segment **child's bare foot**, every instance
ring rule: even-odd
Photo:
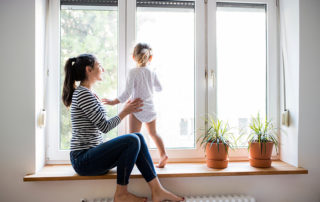
[[[163,188],[157,190],[152,192],[152,201],[154,202],[171,201],[184,201],[184,198],[182,197],[177,196],[174,194],[170,192]]]
[[[163,155],[162,157],[161,155],[158,165],[155,167],[160,168],[164,168],[167,162],[168,158],[168,156],[167,155]]]
[[[124,194],[115,194],[114,198],[114,202],[147,202],[147,198],[145,197],[139,197],[132,194],[128,192]]]

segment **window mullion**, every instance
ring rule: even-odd
[[[126,29],[127,27],[126,34],[126,71],[128,71],[130,67],[136,66],[132,58],[133,49],[136,41],[136,0],[127,0],[126,24]]]
[[[126,46],[127,38],[126,40],[127,34],[126,35],[127,25],[127,13],[126,15],[127,9],[127,1],[125,0],[118,0],[118,20],[119,18],[118,35],[118,65],[118,95],[122,92],[124,91],[125,87],[126,76],[127,56],[126,58],[127,52],[127,44]],[[118,127],[118,135],[121,135],[127,133],[127,119],[126,119],[122,121],[122,122]],[[119,103],[118,108],[118,112],[122,109],[123,105]]]
[[[134,0],[119,0],[119,5],[118,3],[119,9],[119,54],[118,61],[119,65],[118,74],[118,96],[125,90],[126,78],[129,68],[133,66],[134,64],[131,57],[132,53],[132,49],[135,42],[135,25],[136,5],[135,7],[136,1]],[[118,136],[129,133],[129,126],[128,117],[126,117],[119,126]],[[123,108],[123,104],[118,105],[118,111]]]
[[[267,4],[267,62],[267,112],[268,118],[272,120],[275,124],[275,128],[280,128],[280,88],[279,90],[280,84],[280,72],[278,68],[279,66],[279,46],[277,42],[278,34],[277,25],[277,21],[276,6],[275,1],[270,0]],[[279,159],[279,155],[274,152],[272,157]]]
[[[217,68],[216,49],[216,1],[208,1],[207,6],[207,11],[206,9],[207,15],[207,34],[206,47],[207,56],[206,58],[207,64],[206,68],[207,72],[207,97],[206,103],[207,101],[207,113],[213,115],[217,114],[217,98],[216,77]]]
[[[206,17],[205,12],[206,6],[203,1],[195,1],[195,49],[196,47],[195,54],[195,67],[196,65],[195,72],[195,96],[196,94],[195,101],[195,139],[197,140],[204,131],[199,129],[205,129],[205,124],[204,119],[207,112],[206,102],[207,96],[207,84],[205,76],[205,72],[207,64],[206,61],[206,56],[207,52],[206,48],[205,31],[205,26]],[[196,141],[196,149],[194,152],[196,158],[202,159],[204,156],[203,150]]]

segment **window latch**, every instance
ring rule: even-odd
[[[215,88],[216,76],[215,71],[212,69],[211,68],[209,75],[208,74],[208,70],[205,70],[205,79],[208,80],[208,86],[212,88]]]
[[[214,88],[215,88],[216,77],[215,72],[212,68],[210,71],[210,73],[208,83],[209,87]]]

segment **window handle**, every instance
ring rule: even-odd
[[[212,68],[210,71],[208,85],[210,86],[208,87],[215,88],[216,84],[215,86],[216,82],[216,75],[214,70]]]

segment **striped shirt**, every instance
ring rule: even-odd
[[[78,86],[74,92],[72,97],[71,110],[72,136],[70,147],[71,151],[87,149],[95,147],[103,142],[103,139],[101,133],[106,133],[118,125],[121,121],[119,116],[116,116],[110,119],[106,116],[106,111],[103,105],[99,99],[87,88],[82,86]]]

